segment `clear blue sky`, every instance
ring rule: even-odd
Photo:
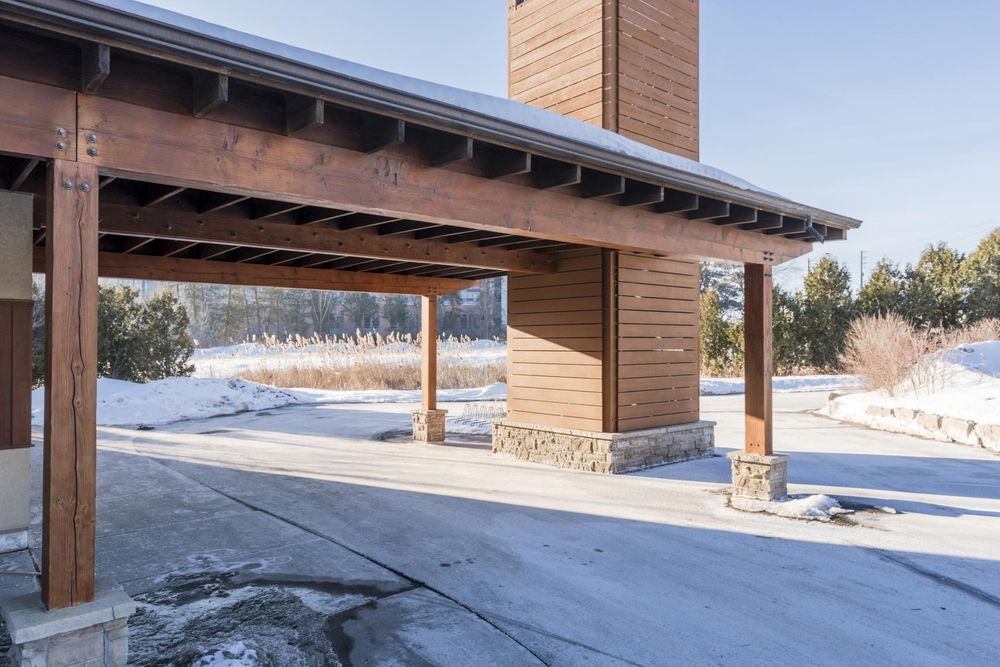
[[[943,240],[966,252],[1000,220],[996,201],[1000,185],[1000,2],[981,0],[837,0],[701,0],[702,160],[804,203],[863,219],[866,225],[845,241],[818,247],[813,257],[829,250],[857,271],[860,250],[866,253],[869,268],[882,255],[900,262],[912,262],[925,244]],[[234,28],[399,73],[500,96],[506,96],[506,0],[366,0],[360,3],[341,0],[152,0],[154,4]],[[781,273],[792,282],[805,265],[804,259]]]

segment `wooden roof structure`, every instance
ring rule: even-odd
[[[640,253],[657,258],[678,256],[717,259],[746,263],[757,280],[749,349],[761,370],[754,378],[761,452],[769,448],[770,265],[808,253],[815,241],[843,239],[860,221],[782,198],[724,172],[663,152],[602,129],[525,105],[396,76],[232,31],[127,0],[0,0],[0,189],[34,194],[34,270],[47,273],[47,347],[42,599],[53,610],[93,599],[96,397],[97,276],[341,290],[422,294],[425,332],[433,331],[433,297],[493,276],[551,276],[559,271],[559,258],[576,253]],[[580,298],[599,316],[610,275],[593,268],[596,294]],[[424,348],[425,409],[433,409],[433,358]],[[30,299],[19,300],[18,328],[30,340]],[[614,350],[599,341],[581,356],[614,359]]]
[[[0,109],[0,125],[8,139],[0,144],[0,187],[43,194],[43,161],[52,157],[96,165],[99,173],[101,275],[317,287],[334,278],[333,288],[425,293],[456,289],[482,277],[551,271],[553,253],[584,246],[670,252],[725,259],[783,261],[809,251],[814,240],[843,238],[857,221],[676,168],[620,150],[600,148],[577,122],[532,109],[521,118],[504,106],[492,116],[487,96],[447,99],[448,90],[354,66],[130,2],[100,4],[76,0],[0,1],[0,93],[18,104]],[[45,244],[44,222],[39,214],[35,243]]]

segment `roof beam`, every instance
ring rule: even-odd
[[[448,293],[473,286],[473,281],[375,273],[350,272],[282,266],[148,256],[100,252],[98,256],[98,273],[102,277],[234,285],[259,286],[303,289],[432,295]],[[34,271],[45,271],[45,248],[34,248]]]
[[[399,219],[382,216],[362,213],[356,213],[350,216],[346,216],[339,218],[337,223],[338,229],[343,231],[356,230],[378,226],[389,222],[393,222]]]
[[[431,166],[441,167],[458,161],[471,160],[474,156],[474,143],[472,138],[443,132],[432,131],[427,136],[425,149],[426,161]]]
[[[626,179],[624,192],[619,199],[620,206],[639,206],[663,203],[665,194],[663,187],[635,180]]]
[[[223,193],[209,192],[203,194],[198,203],[198,212],[205,214],[215,213],[222,210],[242,203],[251,198],[249,196],[225,194]]]
[[[293,95],[286,95],[285,101],[286,109],[286,134],[293,136],[301,135],[324,125],[325,119],[325,103],[322,99]]]
[[[675,190],[667,188],[664,192],[664,199],[654,210],[659,213],[672,213],[670,214],[684,213],[695,210],[699,207],[699,196],[695,194],[687,192]]]
[[[147,184],[143,189],[141,200],[142,207],[154,206],[164,202],[184,192],[188,188],[153,184]]]
[[[249,219],[256,221],[271,218],[292,212],[306,207],[302,204],[267,200],[255,200],[250,207],[250,212]]]
[[[764,232],[768,235],[779,235],[784,236],[792,234],[800,234],[806,232],[807,228],[807,221],[804,219],[794,218],[786,216],[782,216],[782,227],[773,229]]]
[[[580,184],[582,177],[582,168],[578,165],[539,156],[533,156],[532,174],[535,187],[542,189],[550,189],[576,185]]]
[[[474,148],[476,159],[480,164],[486,177],[492,179],[528,173],[531,171],[532,156],[528,152],[475,141]]]
[[[81,46],[81,91],[85,93],[96,93],[104,82],[111,70],[110,60],[111,56],[110,47],[106,44],[90,42],[84,42]]]
[[[452,244],[430,240],[421,241],[395,236],[381,236],[368,232],[323,230],[307,227],[269,222],[250,224],[244,219],[226,215],[203,215],[192,212],[103,204],[100,208],[100,230],[106,233],[238,246],[250,246],[289,250],[318,252],[375,259],[393,259],[484,268],[522,273],[550,273],[556,270],[555,260],[539,253],[481,248],[466,244]]]
[[[741,225],[741,229],[752,231],[764,231],[776,229],[780,229],[783,224],[781,215],[766,211],[757,211],[757,217],[756,221]]]
[[[751,223],[757,221],[757,212],[755,209],[739,205],[731,204],[729,210],[729,214],[725,217],[713,219],[713,222],[718,225],[741,225],[745,223]]]
[[[337,219],[346,216],[353,215],[354,212],[344,210],[309,207],[298,214],[296,218],[296,224],[304,226],[313,225]]]
[[[595,198],[622,195],[625,191],[625,177],[589,169],[583,169],[580,187],[580,195],[585,198]]]
[[[40,159],[32,158],[27,160],[25,164],[21,169],[16,171],[10,182],[8,190],[18,190],[21,188],[40,162]]]
[[[374,153],[405,142],[405,123],[401,120],[375,114],[365,113],[362,119],[362,150],[366,153]]]
[[[698,207],[685,213],[687,218],[693,220],[709,220],[726,217],[730,212],[730,203],[718,200],[699,197]]]
[[[229,79],[227,75],[215,72],[203,71],[196,71],[193,76],[192,115],[197,118],[203,118],[222,105],[227,103],[229,99]]]
[[[490,180],[459,170],[424,168],[400,157],[400,166],[387,169],[384,157],[225,123],[164,112],[98,96],[81,96],[77,102],[80,131],[99,128],[104,141],[99,155],[80,158],[96,165],[106,174],[186,185],[193,188],[292,201],[331,208],[348,209],[391,217],[514,234],[624,250],[681,254],[740,262],[771,261],[779,263],[809,251],[802,244],[729,227],[720,227],[678,217],[665,226],[662,216],[641,208],[617,206],[613,201],[582,201],[566,192],[548,192],[501,180]],[[260,169],[259,148],[267,145],[267,169]],[[304,160],[323,165],[323,169],[303,169]],[[0,150],[8,144],[5,132],[0,131]],[[240,142],[230,142],[234,132],[240,136]],[[6,127],[0,110],[0,130]]]

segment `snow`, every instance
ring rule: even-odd
[[[492,117],[512,124],[615,153],[623,157],[637,159],[659,166],[710,179],[730,186],[779,198],[784,198],[720,169],[656,149],[618,134],[566,116],[503,98],[451,87],[393,73],[259,37],[130,0],[102,0],[102,4],[126,13],[145,17],[187,32],[204,35],[252,50],[310,66],[334,74],[451,107],[457,111]]]
[[[929,355],[916,369],[910,379],[900,384],[892,396],[884,390],[853,393],[837,397],[829,402],[821,413],[841,420],[864,424],[871,427],[929,437],[939,437],[938,429],[934,427],[933,416],[965,420],[980,426],[1000,426],[1000,341],[985,341],[953,348]],[[905,408],[932,416],[930,420],[900,418],[890,411]]]
[[[859,382],[857,377],[850,375],[803,375],[801,376],[784,376],[774,377],[772,381],[772,391],[777,393],[786,392],[829,391],[840,390],[858,386]],[[701,378],[700,385],[702,395],[723,395],[744,393],[745,383],[743,378]]]
[[[259,664],[257,652],[240,640],[214,649],[211,653],[203,656],[191,663],[191,667],[254,667]]]
[[[143,384],[103,378],[97,382],[97,423],[103,426],[130,425],[136,424],[153,425],[270,409],[294,404],[315,403],[415,403],[420,401],[420,390],[396,391],[392,390],[338,391],[303,389],[282,389],[237,379],[191,378],[175,377]],[[506,393],[506,385],[498,383],[482,388],[438,390],[438,400],[452,402],[502,400]],[[38,426],[43,425],[44,387],[39,387],[32,392],[32,424]]]
[[[759,500],[735,496],[731,497],[731,503],[734,508],[744,511],[766,513],[787,518],[807,520],[829,521],[838,515],[848,514],[852,511],[842,508],[836,499],[823,494],[807,495],[797,495],[771,501]]]

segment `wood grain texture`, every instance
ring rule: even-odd
[[[160,280],[174,282],[196,282],[200,283],[340,291],[355,291],[423,295],[448,293],[474,286],[476,281],[451,278],[441,278],[382,273],[301,268],[288,266],[255,264],[101,252],[97,255],[100,277],[142,280]],[[44,269],[44,248],[36,248],[34,261],[36,272]]]
[[[602,250],[593,249],[562,256],[557,274],[511,277],[508,283],[508,401],[509,419],[555,427],[604,430],[603,407],[603,286],[604,260]]]
[[[107,174],[224,192],[229,194],[261,197],[488,231],[517,233],[528,237],[620,249],[716,258],[737,261],[763,261],[771,252],[776,259],[796,257],[812,249],[809,244],[632,208],[605,201],[584,201],[570,193],[542,190],[513,182],[485,179],[472,174],[426,166],[407,157],[365,153],[228,124],[158,111],[100,97],[80,96],[80,130],[97,132],[101,149],[97,156],[81,156],[80,160],[97,164]]]
[[[698,317],[699,265],[696,261],[619,252],[617,341],[618,353],[617,381],[618,429],[627,431],[696,421],[699,417],[699,379],[697,369],[699,336]]]
[[[5,77],[0,78],[0,152],[31,156],[76,159],[76,91]],[[63,134],[57,134],[57,130],[63,130]],[[56,145],[62,141],[62,149]]]
[[[2,300],[0,304],[0,449],[26,448],[31,446],[31,377],[32,355],[32,319],[33,305],[31,301],[21,300]]]
[[[46,253],[46,354],[43,499],[42,598],[49,610],[91,601],[94,595],[94,562],[96,471],[97,290],[98,174],[95,166],[55,159],[49,166]],[[80,189],[86,183],[89,193]]]
[[[437,410],[437,296],[424,296],[421,300],[421,407],[425,410]]]
[[[772,350],[772,270],[770,265],[746,264],[745,271],[744,317],[745,321],[745,451],[752,454],[769,455],[773,453],[772,382],[773,371]]]

